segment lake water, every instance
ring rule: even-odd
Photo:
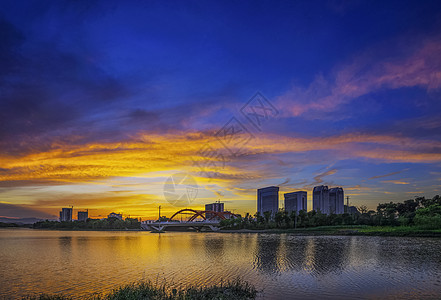
[[[172,232],[161,234],[145,232],[112,232],[50,231],[23,229],[0,229],[0,298],[9,299],[38,292],[59,293],[78,296],[107,291],[118,286],[143,279],[180,285],[207,285],[240,277],[253,284],[262,292],[259,297],[267,299],[376,299],[380,298],[399,299],[441,298],[441,239],[422,238],[311,236],[295,236],[287,234],[238,234],[216,233],[188,233]]]

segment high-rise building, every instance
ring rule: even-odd
[[[263,213],[267,211],[271,211],[273,216],[278,210],[279,206],[279,187],[273,186],[268,187],[262,188],[257,190],[257,212],[263,215]]]
[[[314,187],[313,192],[313,210],[318,211],[319,211],[324,214],[329,214],[330,212],[329,199],[329,191],[328,186],[320,185],[322,186],[318,186]]]
[[[77,216],[78,221],[87,221],[88,217],[88,211],[78,211]]]
[[[313,194],[313,209],[322,213],[327,214],[335,213],[336,214],[340,214],[344,213],[344,195],[343,188],[339,187],[328,189],[328,186],[322,186],[318,186],[314,187]]]
[[[289,212],[294,211],[298,213],[299,211],[303,210],[307,211],[307,192],[305,191],[296,191],[298,192],[285,193],[284,196],[285,206],[285,210]]]
[[[224,203],[221,203],[219,200],[218,202],[207,204],[205,206],[205,210],[208,211],[220,212],[224,212]],[[206,213],[205,215],[206,219],[211,219],[213,216],[213,214],[211,213]]]
[[[60,222],[71,222],[72,220],[72,216],[73,208],[62,208],[62,211],[60,211],[59,216],[60,216],[59,218]]]
[[[329,199],[330,213],[341,214],[345,213],[344,212],[344,193],[343,188],[339,187],[337,187],[329,189]]]

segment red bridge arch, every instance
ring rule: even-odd
[[[206,210],[207,211],[199,211],[191,209],[185,208],[187,209],[182,209],[172,215],[169,220],[173,220],[174,217],[180,213],[189,212],[193,213],[193,215],[187,220],[190,221],[194,221],[197,217],[201,217],[205,220],[208,220],[205,216],[207,213],[213,215],[208,219],[210,220],[215,219],[213,218],[217,217],[222,220],[226,219],[226,216],[235,217],[239,216],[230,212],[218,212]]]

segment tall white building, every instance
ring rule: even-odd
[[[343,188],[339,187],[328,189],[328,186],[322,186],[318,186],[314,187],[313,194],[313,209],[320,212],[325,214],[329,214],[333,213],[336,214],[340,214],[344,213],[344,195]]]
[[[294,211],[298,213],[299,211],[303,210],[307,211],[307,192],[305,191],[296,191],[298,192],[285,193],[284,196],[285,210],[289,212]]]
[[[62,208],[62,211],[60,211],[59,216],[60,223],[61,222],[71,222],[72,220],[72,216],[73,208]]]
[[[344,212],[344,193],[343,188],[339,187],[337,187],[329,189],[329,197],[330,213],[341,214],[345,213]]]
[[[267,211],[271,211],[273,216],[278,211],[279,205],[279,187],[273,186],[268,187],[262,188],[257,190],[257,210],[263,217],[263,213]]]
[[[318,211],[325,214],[329,214],[330,213],[329,200],[329,191],[328,186],[320,185],[322,186],[318,186],[314,187],[313,192],[313,210]]]
[[[205,206],[205,210],[208,211],[220,212],[224,212],[224,203],[223,203],[219,201],[218,202],[207,204]],[[211,213],[205,213],[205,217],[208,219],[212,218],[213,216],[213,214]]]
[[[78,211],[77,216],[77,220],[80,221],[87,221],[88,217],[88,210],[84,211]]]

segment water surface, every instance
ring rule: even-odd
[[[0,229],[0,298],[9,299],[38,292],[59,293],[78,296],[107,291],[123,284],[144,279],[180,286],[191,285],[207,285],[238,277],[245,279],[263,291],[259,297],[267,299],[303,299],[307,298],[334,299],[369,299],[388,298],[393,299],[420,298],[441,298],[441,240],[434,238],[303,236],[280,234],[176,233],[155,234],[146,232],[71,231],[52,231],[21,229]]]

